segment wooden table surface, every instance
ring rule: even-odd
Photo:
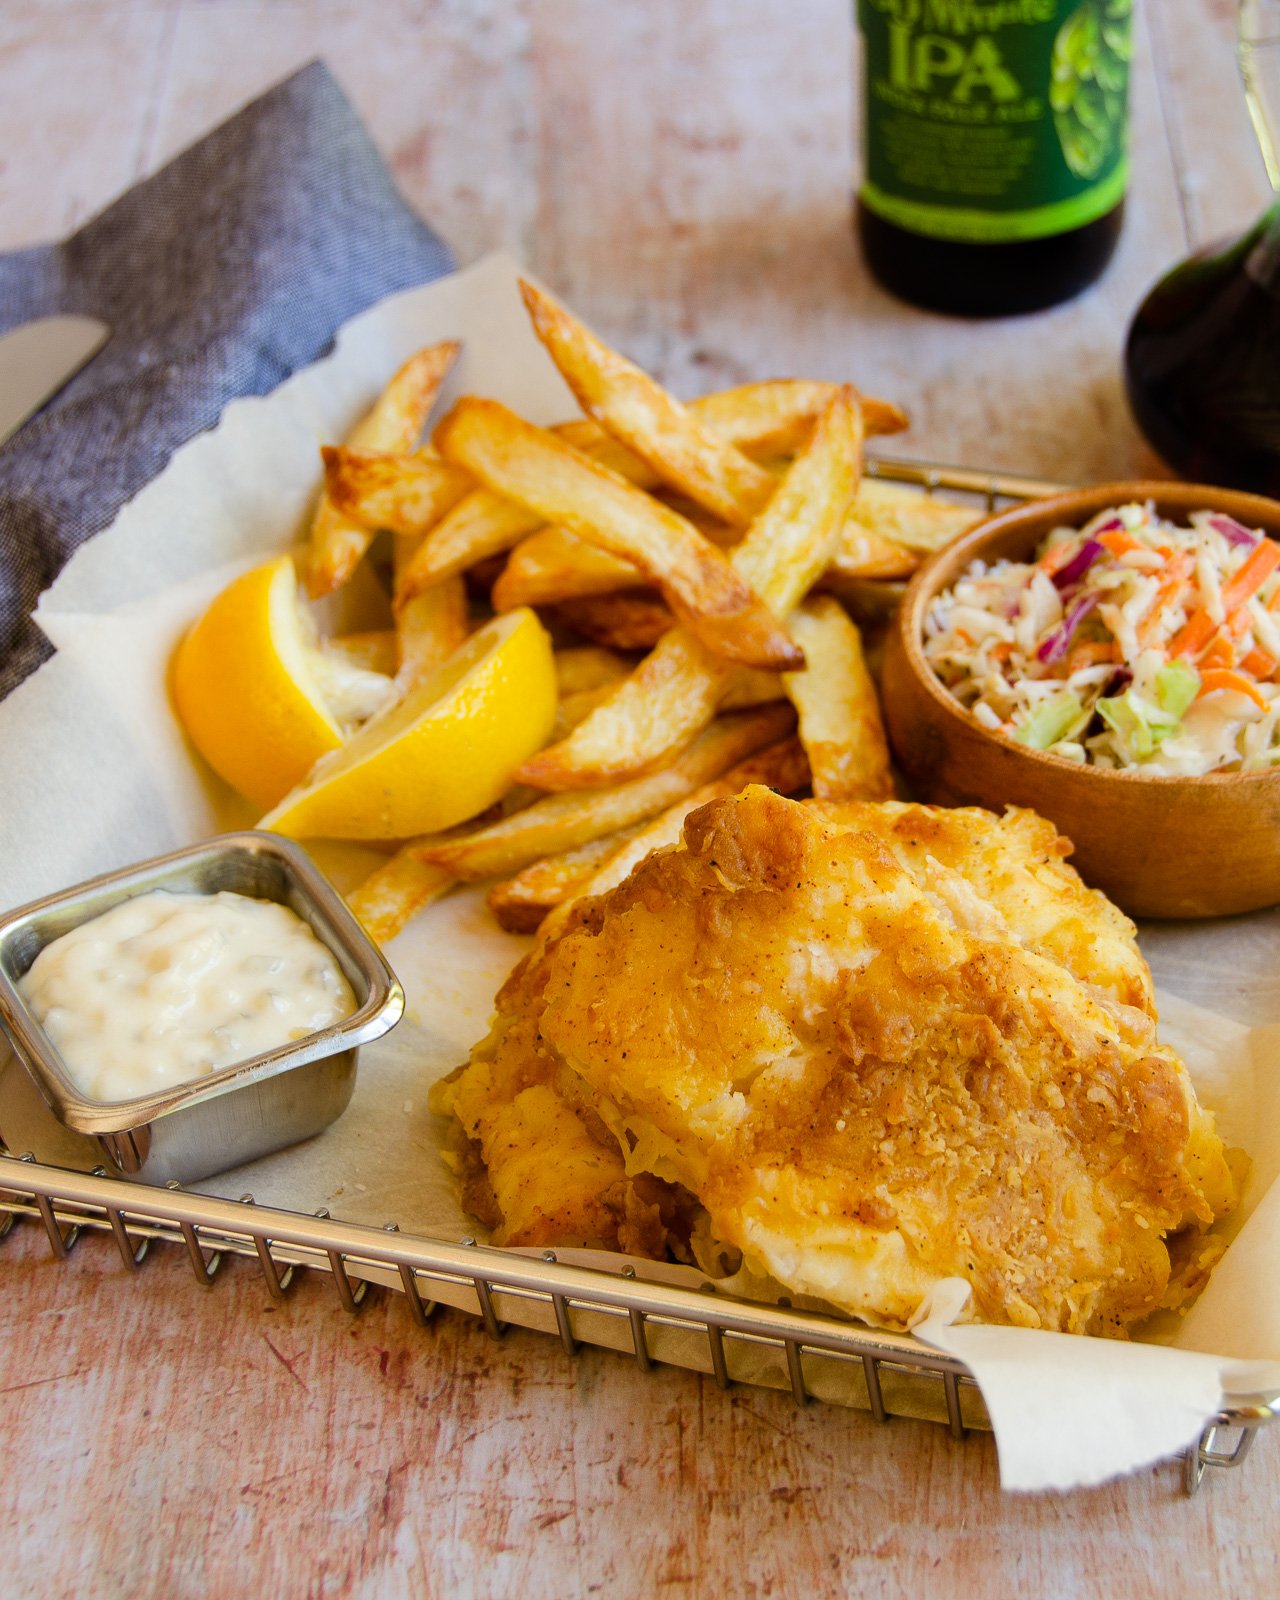
[[[1003,1496],[989,1437],[955,1442],[938,1426],[871,1419],[665,1369],[644,1377],[628,1361],[596,1351],[569,1363],[552,1340],[520,1332],[495,1345],[470,1320],[447,1314],[422,1334],[393,1294],[348,1320],[326,1281],[306,1281],[275,1306],[255,1269],[237,1262],[203,1293],[177,1250],[161,1249],[132,1280],[107,1240],[88,1238],[58,1267],[39,1229],[23,1223],[0,1251],[0,1596],[670,1595],[1227,1596],[1280,1594],[1280,1438],[1264,1435],[1242,1472],[1215,1475],[1188,1501],[1171,1466],[1073,1496]],[[906,309],[869,282],[848,228],[855,98],[849,0],[631,0],[368,0],[6,0],[0,8],[0,249],[63,233],[269,83],[323,55],[366,118],[406,193],[468,259],[507,246],[603,331],[685,396],[762,375],[848,377],[909,406],[907,453],[1071,478],[1130,475],[1157,465],[1137,437],[1123,402],[1118,356],[1128,317],[1150,281],[1188,250],[1250,222],[1268,192],[1235,77],[1232,0],[1146,4],[1139,19],[1133,112],[1134,173],[1123,243],[1103,282],[1074,303],[1027,320],[971,325]]]

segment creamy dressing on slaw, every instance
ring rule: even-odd
[[[354,997],[331,952],[289,907],[224,891],[210,895],[159,891],[136,896],[54,940],[41,951],[19,984],[23,995],[56,1048],[69,1077],[90,1098],[111,1103],[193,1080],[319,1031],[355,1011]]]
[[[983,726],[1034,748],[1080,763],[1174,777],[1266,769],[1280,763],[1280,548],[1225,515],[1199,510],[1182,527],[1159,517],[1149,503],[1100,511],[1083,529],[1056,528],[1030,562],[975,563],[931,605],[924,624],[924,651],[938,677]]]

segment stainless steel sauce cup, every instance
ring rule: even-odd
[[[66,1128],[96,1144],[110,1173],[150,1184],[187,1183],[245,1163],[319,1133],[346,1108],[354,1088],[358,1048],[390,1031],[404,1012],[404,994],[397,978],[337,893],[299,845],[270,833],[251,831],[219,837],[95,879],[0,916],[0,1025],[50,1110]],[[355,1012],[323,1030],[205,1076],[140,1097],[112,1102],[87,1099],[70,1079],[55,1048],[17,987],[41,950],[63,934],[135,896],[161,889],[209,894],[225,891],[281,903],[302,919],[334,956],[355,996]]]

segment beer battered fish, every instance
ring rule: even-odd
[[[496,1026],[436,1101],[455,1115],[471,1156],[468,1199],[506,1243],[596,1245],[687,1259],[736,1252],[751,1271],[884,1327],[903,1328],[939,1278],[966,1278],[975,1319],[1077,1333],[1116,1334],[1188,1291],[1171,1273],[1170,1237],[1197,1237],[1234,1204],[1234,1184],[1211,1115],[1199,1107],[1183,1062],[1156,1039],[1150,980],[1126,919],[1063,863],[1066,845],[1042,818],[902,805],[796,803],[756,787],[692,813],[681,846],[649,857],[617,889],[579,904],[555,937],[526,957],[499,994]]]

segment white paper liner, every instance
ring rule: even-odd
[[[7,907],[220,830],[253,822],[245,806],[195,762],[167,701],[165,666],[182,631],[233,574],[294,542],[318,488],[318,445],[341,437],[411,350],[434,339],[462,337],[466,348],[445,393],[486,392],[543,423],[575,413],[565,388],[530,331],[515,288],[516,264],[498,254],[449,279],[392,297],[345,327],[331,356],[287,381],[270,396],[232,404],[217,428],[189,443],[107,530],[80,551],[41,601],[36,617],[60,652],[0,706],[0,809],[7,848],[0,863],[0,903]],[[1154,932],[1157,977],[1169,972],[1180,992],[1214,1000],[1214,1012],[1162,993],[1162,1035],[1185,1055],[1203,1100],[1216,1110],[1225,1138],[1249,1150],[1254,1171],[1233,1230],[1239,1235],[1189,1315],[1155,1322],[1132,1344],[949,1323],[959,1307],[942,1285],[916,1335],[962,1359],[977,1376],[991,1416],[1006,1487],[1035,1490],[1093,1483],[1162,1458],[1194,1441],[1228,1391],[1280,1386],[1280,1184],[1280,993],[1273,959],[1280,917]],[[475,890],[428,907],[388,949],[409,998],[405,1023],[364,1054],[351,1108],[320,1138],[199,1186],[207,1191],[304,1211],[325,1205],[341,1218],[451,1239],[472,1231],[441,1153],[444,1127],[426,1108],[429,1084],[460,1062],[488,1026],[493,994],[526,943],[498,931]],[[0,1132],[20,1151],[42,1138],[41,1157],[88,1165],[74,1145],[52,1149],[26,1076],[12,1062],[0,1075]],[[377,858],[356,846],[315,852],[342,887],[356,881]]]

